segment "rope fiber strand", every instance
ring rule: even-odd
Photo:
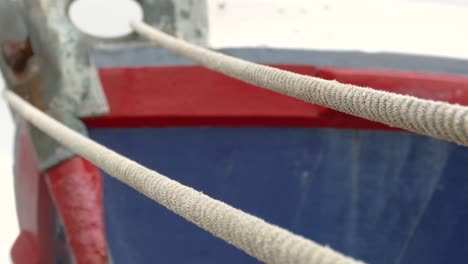
[[[11,91],[5,90],[2,95],[15,111],[39,129],[72,151],[85,158],[109,174],[191,222],[261,261],[268,263],[282,263],[342,264],[353,264],[362,263],[340,254],[327,247],[318,244],[232,207],[168,178],[133,161],[103,146],[65,126],[28,103]]]
[[[454,142],[458,144],[468,146],[468,107],[442,102],[420,99],[412,96],[402,95],[346,84],[298,74],[250,62],[206,49],[173,37],[158,30],[142,22],[134,21],[130,24],[139,34],[149,39],[154,43],[194,62],[216,71],[245,82],[308,102],[324,106],[342,112],[395,127],[400,128],[420,134]]]

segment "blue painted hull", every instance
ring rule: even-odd
[[[399,132],[288,128],[151,128],[145,129],[90,129],[91,138],[144,165],[211,196],[320,243],[327,244],[341,252],[372,263],[457,263],[468,258],[468,149],[454,144],[425,137]],[[108,242],[115,264],[132,263],[194,263],[257,263],[254,259],[188,222],[121,183],[106,175],[104,179],[104,204]]]

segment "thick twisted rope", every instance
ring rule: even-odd
[[[261,87],[311,103],[318,104],[342,112],[395,127],[400,128],[420,134],[450,141],[463,145],[468,146],[468,107],[441,102],[421,99],[406,95],[402,95],[346,84],[298,74],[250,62],[205,49],[168,35],[142,22],[135,21],[130,23],[136,31],[156,44],[186,58],[213,70],[257,86]]]
[[[11,91],[5,90],[3,95],[13,109],[36,127],[74,152],[88,160],[109,174],[191,222],[260,260],[267,263],[285,263],[342,264],[361,263],[323,246],[241,211],[170,179],[135,162],[103,146],[65,126],[26,102]]]

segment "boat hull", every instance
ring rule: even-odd
[[[328,245],[341,252],[372,263],[451,263],[468,258],[468,212],[464,209],[468,203],[468,177],[468,149],[455,144],[402,132],[306,128],[141,128],[137,129],[90,129],[91,138],[142,164],[206,194],[322,244]],[[109,246],[115,263],[148,263],[155,260],[165,263],[257,263],[254,259],[188,222],[116,180],[104,175],[104,199],[105,223]]]

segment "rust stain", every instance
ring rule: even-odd
[[[23,98],[42,111],[46,111],[48,108],[44,100],[42,81],[38,69],[32,69],[18,75],[17,74],[12,87],[12,90],[21,97]]]
[[[29,37],[24,40],[13,40],[5,41],[1,46],[1,51],[6,63],[12,71],[11,82],[12,90],[20,96],[38,108],[43,111],[48,110],[44,100],[42,82],[39,71],[38,65],[30,62],[33,59],[34,55]]]
[[[24,40],[19,41],[17,40],[13,40],[5,41],[2,45],[2,54],[4,57],[6,62],[9,66],[15,73],[22,72],[26,69],[29,59],[34,55],[29,37]]]

